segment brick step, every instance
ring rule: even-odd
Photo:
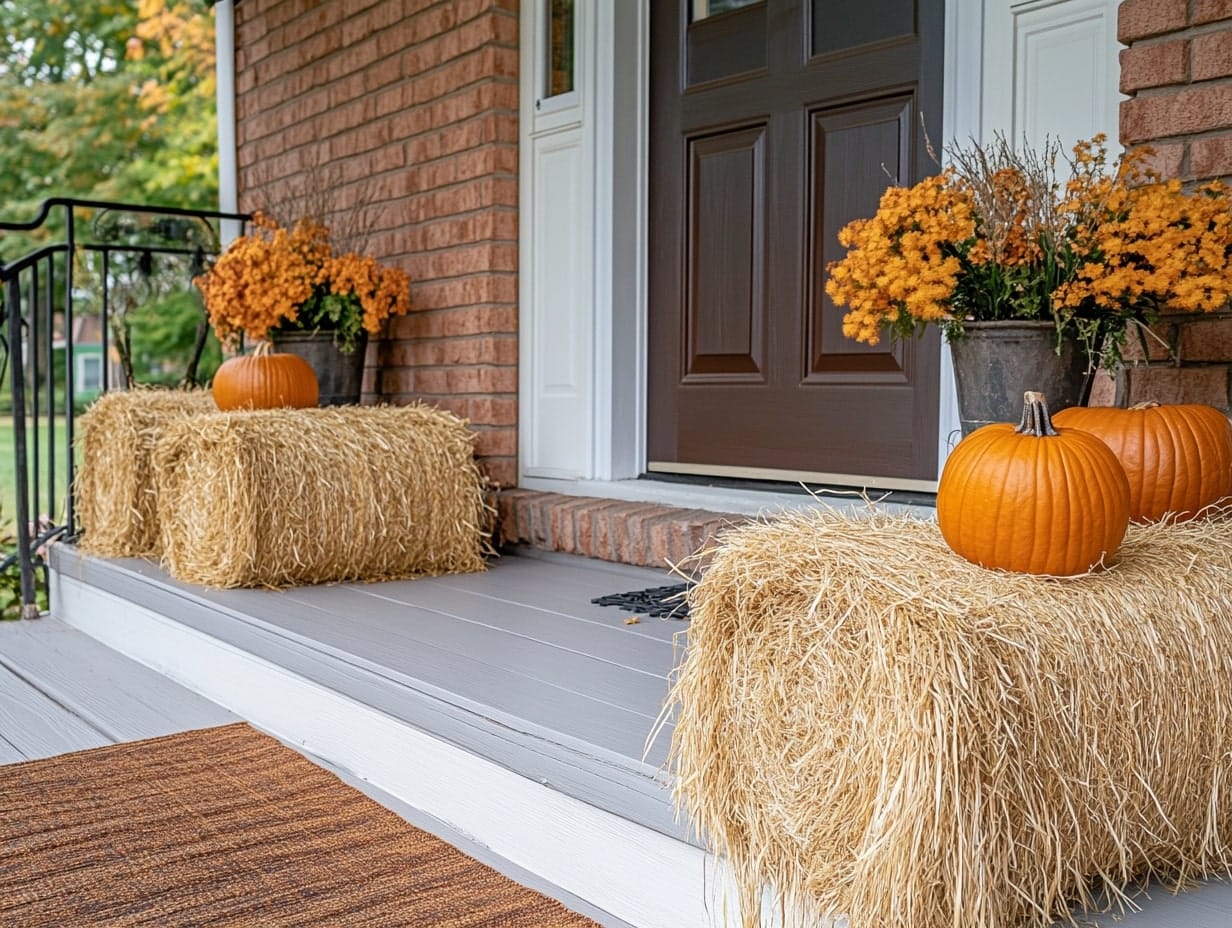
[[[707,546],[719,531],[750,519],[745,515],[666,506],[659,504],[552,493],[522,489],[501,490],[496,499],[498,525],[497,538],[501,544],[522,544],[545,550],[576,554],[625,564],[660,568],[681,563]]]

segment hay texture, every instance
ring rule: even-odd
[[[380,580],[483,570],[488,511],[484,499],[484,480],[473,457],[473,434],[459,418],[429,406],[265,410],[222,413],[179,421],[160,442],[154,455],[164,565],[177,579],[212,587],[271,587],[346,580]]]
[[[217,411],[211,394],[205,390],[192,391],[138,389],[105,393],[77,420],[76,444],[80,463],[74,482],[75,509],[82,527],[81,549],[103,557],[157,556],[161,548],[151,458],[157,441],[170,425],[187,417]]]
[[[927,928],[1044,926],[1076,904],[1090,911],[1126,904],[1120,889],[1150,875],[1173,882],[1227,870],[1232,837],[1232,521],[1225,517],[1177,526],[1133,526],[1114,564],[1104,572],[1061,581],[985,570],[951,554],[933,523],[885,515],[854,518],[822,511],[741,527],[726,534],[690,598],[692,624],[670,701],[676,717],[671,754],[678,803],[716,850],[728,857],[740,883],[744,924],[753,926],[762,886],[771,886],[787,901],[789,925],[846,915],[852,928]]]

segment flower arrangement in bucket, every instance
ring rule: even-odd
[[[997,137],[991,145],[949,149],[950,166],[910,187],[890,186],[873,217],[850,222],[838,233],[847,255],[829,265],[826,291],[836,304],[849,308],[842,323],[846,336],[876,345],[885,327],[901,338],[918,332],[929,323],[938,323],[954,347],[982,323],[1031,322],[1051,331],[1055,353],[1076,342],[1080,369],[1098,363],[1111,369],[1120,363],[1128,333],[1134,329],[1144,341],[1161,310],[1211,312],[1226,308],[1232,295],[1232,197],[1227,186],[1215,181],[1188,191],[1177,180],[1164,180],[1148,166],[1151,150],[1139,147],[1110,162],[1103,135],[1075,144],[1071,158],[1062,160],[1059,145],[1050,141],[1039,151]],[[1009,403],[1020,405],[1023,388],[1014,384],[1006,389]],[[1062,182],[1058,161],[1068,161],[1068,175]]]
[[[381,265],[372,257],[351,252],[336,254],[328,228],[318,220],[303,218],[287,229],[264,213],[255,214],[250,232],[234,240],[206,273],[194,280],[202,292],[209,321],[224,345],[237,350],[243,336],[260,344],[269,342],[314,359],[314,373],[321,383],[323,403],[357,402],[366,336],[378,334],[386,318],[410,311],[410,277],[404,270]],[[338,352],[352,359],[340,373],[338,355],[318,360],[310,348],[292,346],[309,333],[329,333]]]
[[[257,341],[268,340],[274,332],[333,330],[338,347],[346,354],[356,349],[363,331],[376,336],[386,318],[407,313],[410,308],[410,276],[403,270],[379,264],[374,258],[353,253],[335,254],[327,227],[315,220],[303,218],[288,229],[261,212],[252,218],[253,231],[234,240],[206,273],[195,280],[203,295],[210,323],[223,343],[235,347],[241,334]]]

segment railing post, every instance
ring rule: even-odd
[[[31,542],[27,465],[24,353],[19,278],[15,275],[6,281],[7,324],[9,337],[9,361],[11,377],[11,394],[14,422],[14,438],[17,522],[16,529],[22,600],[22,619],[38,618],[40,613],[36,600]]]
[[[74,284],[74,265],[76,249],[75,211],[71,203],[65,205],[66,215],[65,295],[64,310],[65,368],[65,443],[67,448],[66,461],[66,487],[65,524],[69,537],[76,536],[76,526],[74,488],[74,458],[73,451],[75,439],[74,406],[75,395],[73,290]]]

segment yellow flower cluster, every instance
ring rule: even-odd
[[[253,232],[235,239],[207,272],[194,280],[203,295],[209,320],[223,343],[234,344],[241,333],[254,340],[266,340],[274,329],[333,329],[352,337],[362,328],[375,335],[386,317],[408,313],[410,306],[410,279],[404,270],[380,266],[372,257],[353,254],[334,255],[327,228],[313,220],[301,219],[289,230],[260,212],[252,219]]]
[[[362,327],[372,335],[379,334],[383,320],[392,314],[400,315],[409,312],[409,278],[404,271],[382,267],[370,256],[361,256],[351,253],[330,260],[327,264],[327,279],[330,293],[339,297],[355,296],[363,310]]]
[[[941,322],[950,338],[961,335],[963,320],[1050,319],[1061,329],[1070,327],[1094,348],[1103,340],[1106,360],[1115,360],[1130,322],[1150,322],[1160,310],[1211,311],[1227,307],[1232,296],[1232,191],[1217,182],[1187,192],[1178,181],[1164,181],[1144,166],[1149,150],[1127,152],[1110,170],[1102,135],[1074,146],[1069,178],[1063,187],[1054,177],[1055,146],[1042,153],[1016,152],[1002,139],[992,148],[954,152],[954,166],[909,188],[890,187],[872,218],[853,221],[838,233],[847,255],[829,266],[826,292],[837,305],[849,308],[843,323],[845,335],[875,345],[885,325],[904,336],[931,322]]]
[[[1128,187],[1115,187],[1107,191],[1105,216],[1094,222],[1086,222],[1075,231],[1075,252],[1083,258],[1071,278],[1056,289],[1055,307],[1079,310],[1088,305],[1112,312],[1148,304],[1165,305],[1172,310],[1212,312],[1227,306],[1232,283],[1229,279],[1229,266],[1232,255],[1232,212],[1228,188],[1220,183],[1209,184],[1188,195],[1177,180]]]
[[[891,187],[883,194],[878,211],[871,219],[854,221],[839,232],[839,242],[850,249],[845,259],[830,266],[826,291],[836,303],[852,308],[843,320],[844,335],[872,344],[879,342],[881,325],[888,319],[904,316],[924,322],[944,319],[961,267],[957,256],[944,252],[942,243],[967,240],[975,234],[971,200],[951,172],[946,172],[909,188]]]

